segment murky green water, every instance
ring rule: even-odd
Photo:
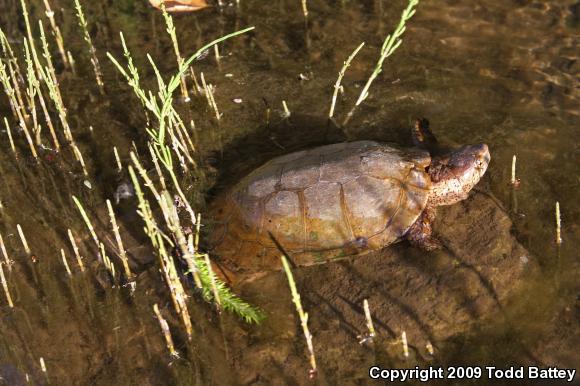
[[[326,122],[334,82],[343,62],[359,43],[367,42],[346,73],[334,118],[340,125],[345,119],[376,62],[383,39],[393,29],[405,4],[400,1],[308,1],[311,16],[305,25],[299,1],[241,1],[238,9],[234,4],[174,17],[182,55],[191,54],[205,42],[247,26],[256,26],[255,32],[220,45],[221,60],[217,63],[213,51],[193,65],[215,88],[215,99],[222,117],[218,123],[204,96],[193,96],[192,101],[178,107],[186,120],[194,120],[197,157],[206,178],[184,178],[187,194],[202,212],[207,200],[270,157],[308,146],[352,139],[372,139],[410,145],[408,129],[416,117],[428,117],[439,140],[449,144],[486,142],[490,147],[493,162],[479,187],[505,207],[514,226],[509,230],[529,253],[529,259],[541,269],[515,285],[519,288],[499,312],[479,316],[469,328],[435,344],[435,359],[426,360],[414,354],[412,360],[402,361],[399,348],[389,346],[400,326],[379,325],[381,350],[359,346],[350,330],[365,331],[363,312],[357,308],[360,319],[355,326],[338,316],[330,320],[322,311],[323,300],[307,294],[316,293],[317,284],[305,279],[301,286],[313,323],[312,330],[320,367],[319,384],[366,384],[368,367],[376,363],[395,367],[429,363],[479,365],[487,363],[579,367],[580,313],[576,244],[580,241],[578,194],[578,35],[580,7],[572,1],[423,1],[408,26],[401,47],[386,62],[369,95],[342,130]],[[104,75],[105,94],[98,91],[70,0],[51,1],[66,44],[76,60],[77,75],[61,69],[59,76],[70,123],[88,165],[89,177],[85,179],[68,149],[58,154],[45,150],[38,165],[30,160],[22,133],[15,132],[20,157],[12,155],[4,128],[0,133],[0,230],[15,266],[6,274],[16,307],[11,309],[0,295],[0,372],[6,384],[26,384],[25,373],[33,384],[199,384],[308,384],[308,363],[301,331],[286,287],[266,284],[245,293],[250,302],[264,306],[270,317],[262,326],[245,326],[233,316],[217,314],[192,291],[193,343],[187,344],[176,317],[172,321],[169,300],[133,204],[124,200],[116,207],[128,251],[142,272],[133,296],[127,288],[113,288],[92,272],[82,275],[74,264],[74,279],[69,279],[60,260],[61,247],[73,261],[66,231],[71,227],[89,264],[99,269],[91,239],[70,197],[77,195],[94,218],[98,234],[114,249],[114,237],[108,233],[105,199],[112,199],[119,182],[112,147],[116,146],[125,164],[133,141],[141,154],[146,152],[145,114],[137,99],[105,55],[123,57],[118,32],[123,31],[146,86],[155,87],[155,78],[145,54],[149,53],[167,77],[175,71],[176,62],[161,14],[143,1],[95,1],[83,3]],[[20,53],[25,30],[19,0],[4,0],[0,6],[0,26]],[[166,310],[181,359],[170,359],[151,307],[156,302]],[[562,214],[562,246],[555,247],[555,203],[560,202]],[[517,155],[517,176],[521,182],[516,192],[509,183],[512,155]],[[15,226],[20,223],[37,262],[24,252]],[[45,19],[42,1],[30,1],[31,20]],[[346,356],[337,345],[347,335],[353,348]],[[0,115],[11,117],[5,94],[0,97]],[[356,287],[362,294],[376,291],[370,283],[361,282]],[[284,100],[291,112],[289,121],[282,119]],[[40,358],[45,361],[47,372],[42,373]]]

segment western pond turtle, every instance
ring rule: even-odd
[[[296,265],[309,265],[384,247],[403,239],[428,250],[437,248],[440,244],[431,234],[431,224],[434,218],[434,208],[440,205],[449,205],[464,199],[486,171],[490,158],[487,144],[467,145],[450,152],[432,157],[430,153],[437,145],[426,120],[418,120],[412,131],[415,148],[405,148],[368,140],[333,144],[300,151],[274,158],[249,174],[232,188],[219,196],[210,206],[210,215],[214,222],[210,237],[211,251],[218,255],[218,272],[230,280],[240,274],[281,269],[280,255],[285,252]]]

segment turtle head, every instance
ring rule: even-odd
[[[486,171],[490,160],[490,154],[487,144],[479,144],[477,145],[467,145],[453,151],[445,155],[433,158],[428,170],[432,183],[431,193],[429,199],[430,206],[447,205],[453,204],[466,198],[469,192],[479,181]]]

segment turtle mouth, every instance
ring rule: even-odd
[[[480,179],[484,175],[490,162],[491,158],[488,146],[485,144],[481,144],[473,146],[478,150],[474,153],[475,160],[475,168],[478,172]]]
[[[451,155],[451,159],[449,160],[448,165],[456,176],[459,176],[465,174],[474,174],[473,171],[480,179],[486,171],[491,158],[490,155],[488,146],[485,144],[479,144],[477,145],[467,145]]]
[[[433,201],[440,205],[447,205],[452,204],[466,198],[470,190],[478,183],[485,173],[491,158],[487,144],[479,144],[477,145],[467,145],[436,161],[433,168],[428,171],[434,183],[433,190]]]

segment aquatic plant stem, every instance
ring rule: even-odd
[[[204,93],[208,102],[209,106],[213,109],[215,113],[216,119],[219,122],[221,118],[221,114],[220,114],[216,103],[215,100],[213,92],[213,87],[210,83],[210,85],[206,84],[205,77],[203,72],[201,72],[201,79],[203,87]]]
[[[43,49],[43,55],[47,63],[48,73],[52,78],[52,83],[56,88],[56,92],[60,100],[60,105],[63,105],[62,101],[62,97],[60,93],[60,89],[58,86],[58,80],[55,69],[53,65],[48,43],[46,39],[44,30],[42,22],[39,20],[40,37]],[[39,86],[38,94],[42,109],[45,116],[45,120],[53,141],[56,151],[60,151],[60,144],[57,137],[53,124],[41,91]],[[45,79],[46,83],[49,81]]]
[[[291,113],[289,109],[285,100],[283,100],[282,102],[283,108],[283,112],[284,110],[283,116],[285,119],[290,117],[291,115]]]
[[[102,242],[99,242],[99,252],[103,263],[105,267],[109,272],[113,281],[116,282],[116,270],[114,265],[106,253],[104,245]]]
[[[77,262],[82,273],[85,270],[81,255],[80,255],[78,247],[75,240],[72,232],[69,228],[67,232],[68,233],[69,239],[71,243]]]
[[[63,63],[66,68],[69,68],[70,66],[67,55],[64,48],[64,43],[62,35],[59,27],[56,23],[54,17],[54,13],[51,8],[50,4],[48,0],[43,0],[45,7],[46,11],[45,13],[48,19],[54,36],[57,44],[58,50],[61,56]]]
[[[213,45],[235,36],[251,31],[253,26],[221,37],[202,47],[182,63],[178,72],[172,76],[168,83],[164,81],[152,59],[148,57],[157,77],[159,89],[156,93],[144,90],[140,85],[138,72],[121,34],[121,38],[128,67],[123,66],[108,52],[109,58],[125,78],[145,108],[154,115],[157,121],[155,126],[146,129],[151,139],[154,163],[158,160],[170,177],[180,202],[184,204],[193,226],[197,217],[180,186],[174,167],[172,153],[180,158],[182,149],[187,148],[187,143],[182,146],[174,143],[179,136],[170,132],[183,123],[173,107],[173,94],[180,85],[181,78],[189,69],[194,60]],[[197,271],[199,276],[199,285],[201,286],[203,298],[208,301],[214,300],[211,277],[203,257],[197,250],[191,250],[179,224],[179,218],[175,215],[172,201],[167,190],[158,191],[140,163],[135,153],[131,153],[131,158],[140,175],[153,194],[162,211],[166,226],[170,231],[180,252],[185,259],[194,278]],[[256,323],[262,320],[264,316],[261,312],[238,298],[229,290],[225,284],[216,278],[215,283],[223,309],[234,312],[250,323]],[[163,255],[160,243],[167,242],[173,246],[174,241],[169,237],[161,233],[154,220],[148,202],[140,200],[140,214],[145,222],[148,234],[159,255]],[[129,165],[129,170],[136,192],[140,190],[133,165]],[[171,294],[174,282],[166,269],[166,277]],[[177,297],[174,301],[176,309],[179,308]],[[161,262],[169,267],[171,261]]]
[[[216,282],[216,277],[213,271],[210,260],[209,255],[210,254],[204,254],[204,256],[206,264],[209,274],[211,282],[211,285],[216,303],[219,311],[220,307],[221,309],[221,300],[219,294],[219,293]]]
[[[402,13],[399,23],[392,35],[388,35],[383,44],[381,49],[381,53],[374,70],[363,88],[356,102],[355,106],[359,106],[368,96],[368,92],[371,85],[375,79],[382,71],[383,62],[387,58],[392,55],[402,42],[401,36],[402,36],[406,29],[406,23],[416,12],[415,8],[419,2],[419,0],[409,0],[407,7]]]
[[[0,61],[0,84],[1,82],[5,92],[8,97],[11,109],[15,117],[18,121],[22,129],[28,130],[27,127],[26,119],[22,112],[24,110],[25,112],[25,107],[19,103],[16,97],[16,93],[12,85],[11,77],[6,70],[6,66],[3,61]],[[35,149],[31,149],[35,154]]]
[[[10,43],[0,27],[0,44],[6,60],[8,67],[9,77],[12,82],[13,92],[14,90],[17,106],[20,110],[20,114],[26,119],[28,119],[28,114],[25,107],[22,95],[20,88],[20,84],[24,83],[22,75],[19,68],[17,60],[11,47]]]
[[[4,259],[4,263],[5,263],[7,268],[11,271],[12,262],[9,258],[4,242],[4,241],[1,234],[0,235],[0,250]]]
[[[559,202],[556,202],[555,217],[556,215],[556,243],[557,245],[561,245],[562,243],[561,230],[561,223],[560,206]]]
[[[17,156],[16,150],[12,135],[10,126],[6,117],[4,117],[4,121],[6,129],[7,134],[9,139],[10,146],[12,151],[16,158]]]
[[[360,50],[361,50],[365,43],[363,42],[355,49],[343,64],[343,66],[340,71],[337,80],[335,84],[332,98],[331,105],[329,112],[329,118],[333,117],[338,93],[341,87],[341,83],[347,69],[350,65],[351,62]]]
[[[367,299],[364,299],[363,304],[363,305],[367,327],[369,331],[369,336],[373,339],[376,335],[376,331],[375,331],[370,311],[369,304]]]
[[[53,64],[42,24],[39,20],[39,25],[41,33],[41,38],[43,45],[44,56],[47,62],[47,66],[46,69],[39,65],[39,72],[41,73],[49,92],[51,98],[57,109],[60,120],[62,125],[65,138],[70,144],[75,158],[80,163],[84,176],[88,176],[88,172],[86,166],[83,156],[75,141],[67,119],[67,114],[62,97],[59,84]],[[53,130],[51,132],[57,151],[59,147],[57,137]]]
[[[111,225],[116,241],[119,252],[119,256],[121,260],[123,266],[127,281],[131,281],[133,278],[133,274],[130,269],[128,260],[119,231],[119,227],[118,227],[113,209],[111,202],[107,198],[106,203],[110,218]]]
[[[217,289],[223,309],[237,314],[249,323],[258,323],[264,319],[264,314],[259,310],[253,307],[235,296],[223,282],[217,278],[214,278]],[[155,221],[148,201],[144,199],[139,183],[132,165],[129,165],[128,169],[139,201],[140,215],[144,220],[146,225],[145,229],[151,240],[153,245],[157,250],[159,244],[163,239],[172,242],[169,238],[161,233]],[[197,267],[201,284],[202,296],[207,301],[211,301],[213,297],[213,290],[208,269],[201,255],[197,252],[197,248],[192,249],[187,247],[183,249],[183,243],[179,234],[175,234],[182,256],[189,258],[193,255],[193,261],[187,262],[188,268]],[[174,228],[172,222],[178,219],[171,219],[172,216],[167,208],[165,194],[158,191],[137,158],[136,154],[132,152],[131,155],[132,160],[139,173],[151,191],[162,210],[165,221],[170,231],[172,227],[178,232],[183,232]],[[200,229],[196,223],[196,230]],[[197,233],[196,239],[200,236]]]
[[[90,35],[88,31],[88,24],[87,22],[79,0],[74,0],[75,4],[76,13],[79,20],[79,25],[83,32],[84,39],[87,44],[89,48],[89,52],[91,57],[91,61],[96,79],[97,84],[102,92],[104,85],[100,68],[100,64],[96,55],[96,50],[94,46]]]
[[[174,260],[167,252],[165,245],[165,240],[172,241],[160,231],[153,216],[149,203],[145,198],[138,179],[133,167],[129,165],[128,169],[132,181],[134,185],[138,201],[139,214],[143,219],[145,223],[145,231],[157,253],[162,271],[164,275],[171,297],[175,311],[181,318],[184,324],[189,340],[192,338],[192,326],[186,302],[186,295],[182,284],[177,273]]]
[[[409,356],[408,344],[406,331],[403,331],[401,337],[401,341],[403,348],[403,354],[405,358],[408,358]]]
[[[84,208],[81,203],[77,197],[73,195],[72,198],[79,211],[80,212],[82,217],[97,248],[99,248],[101,243],[100,242],[99,238],[97,236],[93,226]]]
[[[40,364],[41,370],[48,384],[49,380],[47,370],[43,356],[42,358],[41,356],[39,360]]]
[[[293,303],[294,303],[301,322],[302,329],[307,343],[309,354],[311,368],[309,371],[310,377],[314,377],[317,372],[317,366],[313,347],[312,336],[308,327],[308,314],[303,309],[301,301],[292,272],[286,257],[282,255],[281,258],[282,263],[287,276],[288,281],[292,296]]]
[[[35,140],[36,145],[40,145],[40,127],[38,123],[37,113],[35,100],[37,95],[37,92],[40,88],[35,85],[40,82],[38,82],[36,73],[35,68],[33,62],[31,58],[30,49],[30,42],[24,39],[25,56],[26,64],[26,74],[27,86],[26,93],[28,97],[29,110],[32,116],[33,125],[32,126],[32,133],[34,134]]]
[[[183,59],[181,56],[177,39],[176,34],[176,30],[174,25],[172,16],[167,12],[164,2],[163,4],[162,2],[161,7],[166,24],[167,28],[166,30],[169,35],[172,41],[174,50],[179,68],[183,65]],[[182,94],[182,96],[187,103],[190,99],[186,82],[184,73],[180,78],[180,82]]]
[[[511,174],[511,179],[510,181],[512,185],[515,185],[516,181],[516,155],[513,155],[512,161]]]
[[[160,312],[157,304],[153,304],[153,309],[160,325],[166,344],[166,345],[171,357],[175,358],[179,358],[179,353],[176,351],[171,334],[168,323],[163,317]]]
[[[26,5],[25,0],[21,0],[21,4],[23,17],[25,22],[25,25],[27,33],[28,41],[30,45],[30,50],[33,58],[33,62],[35,65],[38,72],[38,77],[42,79],[42,72],[40,63],[34,41],[30,24],[28,11]]]
[[[63,264],[69,277],[72,277],[72,273],[68,264],[64,250],[64,249],[61,248],[60,250],[61,254],[61,259],[62,257]]]
[[[114,157],[115,157],[117,167],[117,171],[120,172],[122,171],[123,167],[122,168],[122,163],[119,155],[118,150],[116,146],[113,146]]]
[[[18,233],[24,248],[27,255],[30,255],[31,253],[31,252],[24,234],[20,224],[17,224],[17,231]]]
[[[5,263],[4,262],[0,262],[0,279],[7,301],[10,308],[13,308],[14,306],[12,298],[10,294],[4,271],[2,267]]]

